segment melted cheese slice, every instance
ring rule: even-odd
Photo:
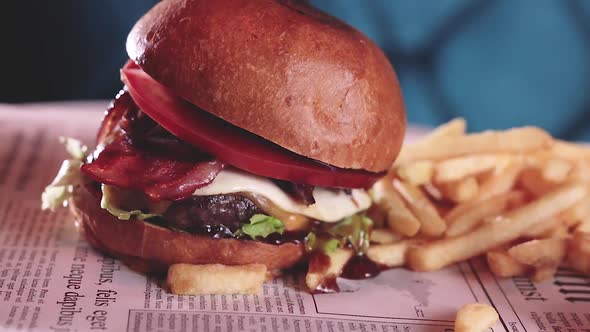
[[[235,169],[226,169],[220,172],[214,180],[208,185],[195,191],[193,195],[200,196],[245,192],[251,192],[265,197],[284,210],[288,212],[299,214],[318,220],[326,222],[336,222],[346,217],[367,209],[371,203],[371,199],[365,190],[353,188],[350,195],[341,190],[333,190],[320,187],[315,187],[313,191],[313,196],[316,202],[311,205],[307,205],[299,203],[292,198],[269,179],[240,171]]]

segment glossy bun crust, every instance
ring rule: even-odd
[[[71,200],[72,209],[81,222],[86,238],[94,247],[120,259],[131,267],[142,272],[157,273],[165,273],[169,265],[177,263],[202,264],[217,263],[227,265],[239,265],[256,263],[265,264],[269,270],[284,269],[291,267],[302,259],[304,252],[303,245],[288,243],[280,245],[275,245],[254,241],[230,239],[214,239],[209,237],[192,235],[187,233],[176,232],[141,221],[136,220],[124,221],[119,220],[100,207],[99,193],[91,193],[86,187],[77,187]]]
[[[163,0],[138,21],[127,39],[127,53],[145,72],[190,102],[211,113],[297,153],[342,168],[364,169],[372,172],[384,171],[391,166],[400,149],[405,129],[405,112],[399,84],[393,69],[381,50],[371,41],[355,29],[301,1],[277,0]]]

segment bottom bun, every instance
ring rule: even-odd
[[[262,264],[266,265],[268,270],[285,269],[293,266],[303,258],[304,248],[302,244],[290,243],[275,245],[256,241],[232,239],[216,239],[209,237],[174,231],[145,222],[137,220],[121,221],[100,207],[100,193],[93,194],[86,186],[80,186],[75,189],[71,203],[72,209],[80,220],[86,237],[90,244],[111,255],[119,258],[133,269],[146,273],[164,273],[170,265],[179,263],[196,264],[210,264],[215,263],[227,265]]]

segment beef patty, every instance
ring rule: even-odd
[[[165,225],[194,234],[207,234],[216,237],[231,237],[236,230],[240,228],[243,223],[248,223],[250,218],[255,214],[264,213],[250,200],[242,196],[222,194],[221,195],[201,196],[195,196],[175,202],[169,207],[163,216]]]

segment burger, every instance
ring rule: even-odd
[[[310,256],[329,252],[335,248],[351,248],[360,257],[366,252],[372,222],[364,213],[372,205],[368,190],[391,166],[400,149],[405,129],[405,112],[397,77],[383,52],[368,38],[350,26],[302,1],[276,0],[166,0],[159,3],[138,21],[128,36],[126,47],[129,60],[121,70],[122,89],[105,114],[93,152],[71,139],[64,140],[72,158],[64,162],[58,176],[43,194],[44,207],[52,208],[69,201],[89,242],[97,248],[120,259],[133,268],[148,273],[161,273],[174,264],[265,265],[269,271],[283,270],[308,261]]]

